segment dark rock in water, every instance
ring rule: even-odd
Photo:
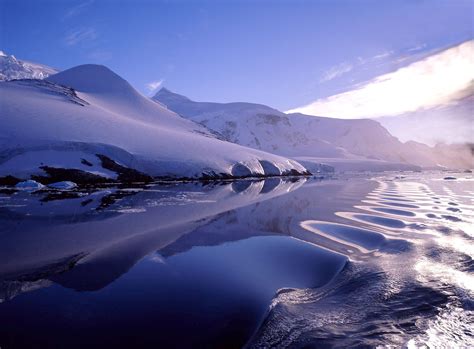
[[[113,160],[106,156],[101,154],[95,154],[101,160],[101,164],[103,168],[116,172],[118,175],[118,181],[123,183],[142,182],[148,183],[154,181],[154,178],[146,174],[131,168],[120,165]]]
[[[82,158],[81,161],[81,163],[87,166],[88,166],[92,167],[94,165],[87,160]]]
[[[82,207],[86,206],[92,202],[94,201],[92,199],[88,199],[83,201],[82,200],[81,205]]]
[[[119,190],[117,191],[112,193],[101,198],[101,201],[99,207],[97,207],[97,210],[105,209],[126,197],[136,195],[136,192],[131,191],[127,191]]]
[[[10,175],[4,177],[0,177],[0,186],[14,186],[20,182],[24,181],[23,180]]]
[[[40,199],[40,202],[48,202],[58,200],[73,199],[77,199],[81,197],[81,194],[78,192],[60,191],[62,192],[55,192],[49,193],[44,197]]]
[[[67,181],[71,181],[80,185],[101,184],[115,182],[113,179],[106,178],[101,176],[84,171],[76,169],[71,169],[57,168],[46,166],[39,167],[49,175],[47,176],[32,176],[32,180],[33,179],[40,182],[45,184],[49,184],[57,182]]]
[[[447,176],[449,177],[444,177],[444,180],[456,180],[456,177],[455,177]]]

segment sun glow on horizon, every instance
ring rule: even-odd
[[[391,73],[381,75],[355,89],[328,97],[319,99],[314,102],[304,106],[289,110],[285,113],[302,113],[312,115],[350,119],[363,118],[369,118],[401,114],[422,109],[427,109],[448,104],[461,97],[472,88],[472,83],[474,79],[474,39],[463,43],[410,64]]]

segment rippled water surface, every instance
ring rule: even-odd
[[[155,347],[198,348],[205,347],[228,348],[433,347],[474,347],[474,201],[474,181],[471,174],[449,174],[456,180],[445,180],[442,173],[414,173],[401,176],[395,174],[350,178],[248,181],[207,184],[194,183],[126,188],[102,188],[64,192],[15,192],[0,189],[0,348],[124,348]]]

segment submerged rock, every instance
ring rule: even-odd
[[[20,182],[23,180],[10,175],[7,176],[1,177],[0,178],[0,186],[13,186],[19,183]]]
[[[449,177],[444,177],[444,180],[456,180],[456,177],[455,177],[447,176]]]
[[[44,185],[34,180],[26,180],[28,181],[23,181],[16,184],[15,186],[16,188],[21,190],[32,191],[39,190],[45,187],[44,186]]]

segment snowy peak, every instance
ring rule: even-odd
[[[49,75],[57,73],[58,71],[50,67],[17,59],[15,56],[6,54],[4,51],[0,51],[0,81],[7,81],[17,79],[43,79],[49,76]]]
[[[108,68],[102,65],[89,64],[77,66],[72,68],[51,76],[46,79],[49,81],[58,84],[70,87],[79,92],[97,94],[122,92],[120,93],[135,92],[135,89],[125,80]]]
[[[187,102],[192,102],[190,99],[182,95],[173,92],[168,89],[163,87],[151,98],[162,103],[165,105]]]
[[[254,103],[242,102],[223,103],[213,102],[196,102],[184,96],[172,92],[165,88],[162,88],[152,99],[167,107],[169,109],[187,118],[193,119],[194,117],[198,117],[198,118],[204,114],[209,117],[224,114],[228,115],[230,114],[237,119],[241,119],[244,114],[254,114],[257,112],[260,114],[271,114],[286,117],[285,114],[277,110],[264,105]]]

